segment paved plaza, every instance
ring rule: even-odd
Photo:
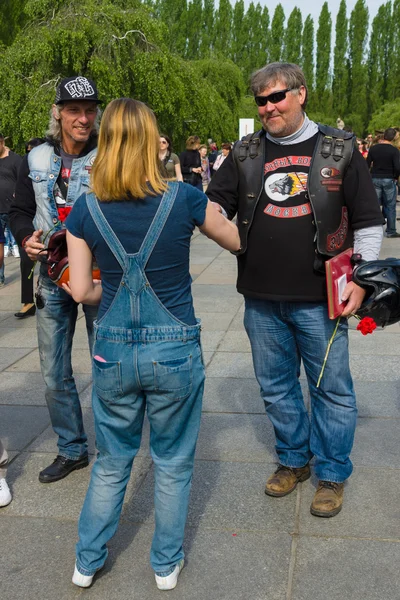
[[[355,330],[355,319],[350,320],[351,365],[358,398],[359,418],[353,455],[354,473],[346,485],[343,511],[333,519],[314,518],[308,510],[316,487],[315,477],[299,486],[288,498],[268,498],[264,493],[265,479],[275,468],[274,438],[254,377],[249,343],[243,328],[243,299],[235,290],[236,258],[198,233],[192,240],[193,293],[197,315],[203,320],[202,338],[207,374],[202,420],[185,542],[187,564],[174,591],[158,592],[149,562],[149,551],[154,525],[153,500],[153,470],[149,452],[147,426],[130,481],[118,533],[109,545],[109,559],[90,590],[77,589],[71,582],[77,533],[77,522],[89,479],[90,467],[73,473],[61,482],[40,485],[37,474],[55,458],[57,449],[45,402],[38,355],[35,317],[19,321],[12,315],[20,308],[19,261],[11,257],[5,260],[6,287],[0,291],[0,435],[11,457],[8,479],[14,498],[9,506],[0,510],[0,600],[149,600],[160,599],[189,600],[400,600],[400,328],[398,324],[365,337]],[[83,317],[79,318],[74,344],[73,367],[84,410],[91,462],[95,453],[93,419],[90,405],[91,369]],[[400,240],[385,238],[381,257],[400,256]],[[307,403],[309,399],[303,372],[302,383]]]

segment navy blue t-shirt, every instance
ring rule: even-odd
[[[179,189],[171,212],[149,259],[145,271],[154,292],[165,307],[179,320],[189,325],[195,325],[195,319],[191,291],[191,279],[189,271],[190,240],[195,226],[201,226],[205,219],[205,213],[208,200],[202,192],[190,185],[179,183]],[[110,305],[118,289],[122,276],[122,269],[104,240],[93,220],[87,207],[85,193],[79,197],[66,221],[66,227],[74,236],[85,240],[94,255],[101,272],[103,294],[99,309],[98,318],[102,317]],[[128,254],[137,253],[154,217],[162,196],[148,196],[141,200],[136,199],[127,201],[99,202],[101,210]]]

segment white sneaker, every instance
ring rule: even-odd
[[[10,254],[9,246],[8,245],[4,245],[4,257],[8,257]]]
[[[178,577],[184,566],[184,559],[181,559],[177,564],[173,572],[165,577],[159,576],[155,574],[156,583],[159,590],[171,590],[175,588],[177,584]]]
[[[12,253],[14,257],[19,258],[20,256],[18,244],[17,246],[16,244],[12,246]]]
[[[84,588],[88,588],[92,583],[94,575],[90,576],[87,576],[80,573],[77,568],[76,563],[75,566],[74,573],[72,579],[72,583],[73,583],[78,586]]]
[[[12,500],[12,496],[9,488],[5,478],[1,478],[0,481],[0,507],[4,507],[8,505]]]

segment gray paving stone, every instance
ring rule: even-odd
[[[88,348],[84,349],[78,348],[73,348],[72,353],[72,365],[74,374],[85,373],[90,375],[92,371],[91,364],[91,360]],[[15,363],[7,370],[15,372],[40,372],[40,367],[39,354],[38,350],[35,350],[28,355]]]
[[[400,461],[399,444],[400,436],[400,419],[359,418],[357,425],[354,446],[351,457],[355,466],[386,467],[400,468]]]
[[[315,477],[304,483],[302,487],[299,526],[300,534],[313,535],[328,537],[346,537],[392,539],[400,541],[400,513],[399,506],[400,484],[400,470],[391,469],[355,468],[345,487],[343,508],[341,512],[333,518],[325,519],[312,516],[310,512],[310,507],[317,484]]]
[[[251,352],[250,342],[246,333],[244,330],[239,331],[235,330],[229,330],[225,335],[222,342],[219,347],[218,350],[222,352]]]
[[[243,301],[242,296],[237,293],[234,285],[198,285],[196,282],[192,287],[192,292],[194,301],[195,311],[207,312],[207,311],[228,313],[232,313],[232,317]]]
[[[206,377],[205,390],[203,404],[203,411],[208,412],[265,414],[264,403],[260,395],[260,389],[255,377],[244,379],[224,377]],[[301,385],[305,402],[307,407],[309,406],[309,395],[307,383],[301,380]]]
[[[352,374],[354,379],[366,381],[398,381],[400,376],[400,360],[398,356],[350,355],[350,365]]]
[[[203,529],[214,529],[237,532],[241,530],[266,533],[291,533],[295,522],[296,491],[287,497],[277,499],[266,496],[264,492],[265,479],[274,465],[264,465],[253,463],[223,463],[197,460],[195,465],[188,519],[188,526]],[[153,507],[154,472],[152,468],[136,495],[134,503],[125,505],[124,518],[135,522],[154,523]]]
[[[398,565],[400,560],[400,544],[366,540],[326,539],[306,538],[302,537],[299,541],[297,552],[292,599],[297,600],[326,600],[329,596],[329,600],[394,600],[400,598],[400,581]]]
[[[0,350],[0,372],[12,365],[23,357],[27,355],[32,352],[32,348],[14,348],[2,347]]]
[[[13,502],[1,511],[0,518],[9,516],[40,517],[78,520],[90,478],[90,472],[95,460],[92,460],[88,468],[78,470],[73,472],[66,478],[51,484],[41,484],[38,480],[38,475],[41,470],[49,465],[54,459],[54,454],[30,453],[22,453],[8,468],[7,479],[13,494]],[[126,497],[126,502],[130,502],[150,468],[151,460],[146,457],[136,457],[130,481],[127,488]]]
[[[201,320],[202,333],[209,331],[223,330],[227,330],[229,326],[233,319],[234,315],[230,312],[226,314],[209,311],[202,311],[196,310],[196,317]]]
[[[243,318],[244,320],[244,300],[242,296],[242,303],[239,308],[234,318],[229,327],[229,331],[244,331]]]
[[[360,417],[387,417],[400,418],[400,380],[386,382],[378,381],[374,382],[366,381],[359,381],[354,381],[359,413]]]
[[[361,355],[384,356],[398,356],[400,348],[400,334],[390,333],[385,330],[376,330],[373,334],[364,336],[359,331],[349,331],[349,345],[351,354]]]
[[[21,319],[15,318],[14,313],[19,311],[22,305],[20,303],[15,309],[12,313],[6,313],[8,314],[7,318],[2,321],[2,327],[8,328],[19,329],[34,329],[36,332],[37,323],[36,316],[31,316]]]
[[[214,331],[202,331],[201,336],[201,342],[203,351],[209,351],[213,352],[218,348],[224,336],[225,332],[224,330],[216,330]]]
[[[199,459],[219,461],[258,462],[273,462],[277,460],[274,448],[275,444],[275,438],[272,426],[266,414],[236,414],[206,413],[202,416],[200,432],[195,456]]]
[[[37,405],[46,406],[45,393],[45,387],[41,373],[26,373],[20,372],[14,373],[6,371],[0,374],[0,404],[13,405],[24,405],[28,406]],[[78,392],[88,386],[91,380],[91,376],[82,374],[75,377]]]
[[[202,285],[219,284],[235,284],[237,279],[237,270],[236,261],[235,261],[218,258],[212,262],[207,269],[202,271],[201,275],[196,280],[196,284]]]
[[[216,352],[213,357],[206,374],[210,377],[221,377],[248,378],[254,377],[254,372],[251,353],[243,352]]]
[[[5,348],[23,347],[26,348],[36,348],[38,344],[37,341],[37,334],[35,329],[30,328],[26,328],[22,330],[15,328],[7,328],[2,326],[0,336],[0,342],[2,347]]]
[[[29,406],[0,406],[0,436],[7,450],[21,450],[35,439],[46,427],[50,421],[47,407]]]
[[[57,453],[57,436],[54,432],[48,417],[48,427],[29,445],[29,452],[48,453]],[[84,427],[88,440],[88,450],[89,454],[95,454],[95,438],[93,416],[92,410],[89,408],[83,408],[82,412],[83,412]]]

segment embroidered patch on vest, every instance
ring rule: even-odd
[[[334,192],[339,191],[342,184],[341,173],[337,168],[328,166],[324,167],[320,170],[320,174],[323,178],[321,181],[321,185],[326,186],[327,192]]]
[[[343,245],[347,237],[348,231],[348,212],[346,207],[342,207],[342,215],[341,222],[337,231],[327,236],[327,251],[335,251],[340,249]]]
[[[264,210],[264,213],[274,217],[281,218],[292,218],[303,217],[308,215],[312,213],[312,211],[310,203],[307,203],[293,207],[280,207],[269,203]]]

